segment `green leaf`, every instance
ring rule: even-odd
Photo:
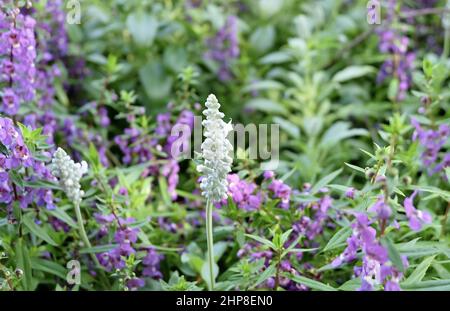
[[[242,90],[243,93],[247,93],[255,91],[265,90],[269,90],[273,89],[278,90],[283,88],[283,84],[279,82],[272,80],[262,80],[260,81],[254,82],[244,87]]]
[[[210,290],[211,288],[210,275],[209,270],[210,272],[210,269],[208,261],[204,261],[201,270],[201,276],[207,285]],[[216,279],[219,273],[219,268],[217,264],[215,263],[213,263],[213,273],[214,279]]]
[[[158,22],[153,16],[149,15],[141,10],[132,13],[127,17],[126,24],[129,32],[134,40],[138,45],[147,47],[152,44],[158,29]]]
[[[350,164],[345,162],[345,166],[346,165],[354,170],[355,170],[362,173],[363,174],[365,174],[365,170],[363,168]]]
[[[248,237],[259,242],[264,245],[268,246],[273,249],[275,250],[276,248],[274,244],[270,241],[264,238],[257,236],[249,234],[244,234]]]
[[[279,117],[274,117],[273,120],[273,122],[280,125],[280,128],[290,135],[292,138],[296,139],[300,138],[300,128],[291,122],[283,118]]]
[[[404,282],[404,284],[409,285],[416,283],[421,282],[427,271],[433,261],[435,257],[435,255],[433,256],[428,257],[421,262],[411,274]]]
[[[252,284],[253,288],[255,288],[259,285],[264,282],[269,278],[275,275],[276,273],[276,265],[274,264],[272,264],[261,273],[254,284]]]
[[[450,192],[431,186],[411,186],[410,188],[414,190],[418,190],[435,194],[439,196],[445,200],[450,200]]]
[[[175,46],[169,45],[164,51],[163,57],[163,61],[166,67],[167,67],[174,72],[177,73],[181,72],[187,65],[188,64],[188,60],[187,58],[188,56],[186,51],[183,47],[179,46]]]
[[[365,136],[369,133],[364,129],[351,129],[349,123],[345,122],[337,122],[331,126],[322,137],[320,145],[323,148],[331,148],[343,140],[350,137],[359,136]]]
[[[46,211],[51,215],[61,220],[65,223],[73,228],[78,228],[78,226],[76,222],[63,210],[59,208],[56,209]]]
[[[85,248],[79,250],[80,254],[100,253],[107,252],[117,247],[119,245],[115,244],[111,244],[107,245],[102,245],[96,246],[89,248]]]
[[[4,155],[8,156],[9,155],[9,151],[8,150],[3,144],[3,143],[0,142],[0,152]]]
[[[33,289],[33,284],[32,269],[28,250],[22,238],[18,238],[15,249],[16,261],[16,266],[23,271],[22,284],[24,290],[28,291]]]
[[[64,280],[66,279],[67,272],[65,268],[57,263],[56,262],[38,258],[32,258],[31,261],[31,267],[35,270],[37,270],[49,273],[59,277],[60,278]]]
[[[282,275],[288,278],[297,283],[303,284],[304,285],[312,289],[315,289],[321,291],[337,291],[336,289],[330,286],[315,280],[310,279],[302,276],[283,273]]]
[[[397,95],[398,95],[399,85],[399,80],[395,78],[390,81],[388,89],[388,98],[392,101],[396,101]]]
[[[158,179],[159,186],[161,195],[164,203],[167,206],[171,206],[172,204],[171,199],[169,195],[168,189],[167,182],[164,176],[160,176]]]
[[[256,98],[249,100],[245,105],[246,108],[253,109],[264,112],[269,113],[275,113],[286,114],[287,110],[280,104],[271,100],[263,98]]]
[[[344,227],[334,234],[332,238],[328,241],[327,245],[324,247],[323,252],[334,249],[341,246],[347,239],[351,234],[352,232],[352,228],[350,227]]]
[[[337,170],[324,177],[315,184],[312,188],[310,192],[311,194],[315,194],[316,193],[322,188],[326,186],[338,176],[342,171],[342,169],[338,169],[340,170]]]
[[[383,246],[387,248],[389,258],[393,264],[399,271],[404,272],[405,269],[403,263],[400,253],[397,249],[396,247],[390,239],[386,237],[384,237],[381,241],[383,245]]]
[[[402,284],[400,285],[402,289],[406,290],[427,291],[450,291],[450,279],[445,279],[447,280],[435,280],[425,281],[417,283],[411,284]]]
[[[431,61],[427,58],[424,58],[423,62],[422,63],[422,67],[425,74],[428,78],[431,78],[432,74],[432,69],[433,65]]]
[[[153,61],[142,67],[139,71],[139,75],[140,81],[144,88],[145,92],[150,99],[161,100],[165,98],[169,95],[172,85],[173,81],[171,77],[167,74],[162,64],[156,61]]]
[[[341,82],[345,82],[356,78],[362,77],[369,74],[374,72],[376,68],[369,66],[350,66],[335,74],[333,78],[333,81],[341,83]]]
[[[32,188],[43,188],[57,190],[61,190],[61,187],[57,184],[53,182],[45,180],[36,180],[34,181],[24,181],[24,186]]]
[[[361,287],[361,279],[359,278],[354,278],[349,280],[340,286],[338,289],[344,291],[355,291],[359,288]]]
[[[49,235],[46,231],[35,223],[33,219],[32,220],[33,215],[29,213],[29,214],[25,215],[23,219],[24,224],[30,231],[32,233],[36,236],[40,238],[49,244],[53,246],[58,246],[58,245]]]
[[[269,24],[264,26],[258,27],[252,34],[249,41],[251,46],[259,55],[266,52],[270,50],[274,43],[276,35],[275,27]]]
[[[260,59],[259,63],[266,65],[279,64],[283,63],[288,62],[293,59],[292,55],[284,51],[277,51],[279,52],[274,52],[266,55]]]

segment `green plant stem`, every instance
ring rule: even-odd
[[[214,290],[214,282],[215,282],[213,266],[214,266],[214,253],[213,230],[213,225],[212,212],[213,204],[208,199],[206,206],[206,226],[207,248],[207,258],[209,266],[210,289],[210,290]]]
[[[80,235],[82,240],[86,247],[90,248],[92,247],[85,230],[84,225],[83,218],[81,213],[80,206],[79,204],[74,204],[75,208],[75,211],[77,219],[79,230]],[[92,259],[98,268],[99,266],[100,268],[100,264],[98,261],[97,257],[93,254],[91,254]]]
[[[79,230],[80,235],[86,247],[90,248],[92,247],[85,230],[84,225],[83,218],[81,212],[80,205],[78,204],[74,204]],[[110,284],[108,279],[103,270],[95,254],[91,253],[90,255],[94,263],[99,270],[100,274],[100,276],[105,287],[109,289],[110,288]]]
[[[450,29],[449,20],[450,18],[447,13],[446,15],[443,16],[444,35],[444,43],[443,52],[441,56],[441,59],[444,60],[448,58],[449,57],[450,49]],[[446,8],[447,10],[450,6],[450,1],[447,1]]]
[[[442,55],[442,59],[447,59],[449,55],[450,49],[450,28],[446,27],[445,29],[444,40],[444,46]]]
[[[443,239],[445,238],[446,234],[446,228],[448,217],[450,210],[450,202],[448,202],[444,215],[442,219],[441,225],[441,229],[440,238]]]

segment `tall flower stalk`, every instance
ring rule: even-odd
[[[88,170],[87,162],[83,161],[80,163],[75,163],[63,149],[58,148],[54,154],[51,165],[51,171],[54,176],[58,178],[60,184],[69,199],[73,202],[77,219],[79,232],[82,240],[86,247],[90,248],[91,244],[86,233],[80,208],[80,205],[85,192],[81,189],[80,182],[81,178]],[[94,262],[98,263],[97,257],[93,256]]]
[[[228,185],[227,176],[231,169],[232,159],[230,155],[234,149],[227,138],[228,134],[232,129],[232,125],[223,121],[224,114],[219,111],[220,105],[214,94],[209,95],[205,104],[206,108],[203,113],[207,118],[202,123],[205,128],[205,139],[201,146],[203,163],[197,167],[198,171],[203,174],[200,186],[202,190],[202,195],[207,199],[206,210],[206,218],[207,256],[209,272],[209,287],[213,291],[215,282],[214,271],[214,261],[213,222],[212,218],[213,208],[213,204],[227,198],[227,187]]]

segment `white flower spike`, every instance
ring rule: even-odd
[[[83,175],[88,172],[88,167],[86,162],[76,163],[71,159],[63,149],[58,148],[54,154],[50,167],[52,174],[59,179],[60,184],[69,199],[73,201],[76,205],[80,205],[83,195],[84,197],[84,191],[81,190],[80,181]]]
[[[231,122],[226,124],[223,120],[224,114],[219,111],[220,105],[215,95],[210,94],[205,104],[206,108],[203,113],[207,118],[202,123],[205,128],[205,139],[201,146],[202,152],[203,164],[198,166],[197,170],[203,174],[200,187],[203,190],[202,195],[208,200],[213,203],[227,198],[227,176],[231,169],[232,159],[231,155],[233,148],[227,137],[233,129]]]

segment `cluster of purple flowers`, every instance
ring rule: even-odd
[[[45,30],[48,36],[47,46],[47,50],[51,53],[54,58],[60,58],[66,55],[68,48],[68,37],[66,27],[66,15],[64,11],[64,0],[47,0],[45,10],[47,15],[46,22],[41,23],[40,27]]]
[[[14,201],[18,201],[21,208],[27,208],[30,204],[34,203],[38,206],[46,206],[47,209],[54,209],[53,195],[51,190],[42,188],[21,187],[13,182],[9,173],[13,170],[17,170],[21,168],[27,168],[34,173],[23,177],[25,181],[34,181],[39,179],[43,179],[52,181],[55,180],[46,166],[41,161],[35,160],[23,140],[21,133],[16,129],[12,120],[7,118],[0,118],[0,140],[7,151],[6,153],[0,153],[0,202],[9,205]]]
[[[423,153],[421,155],[421,159],[424,166],[428,168],[428,173],[431,175],[443,171],[446,167],[450,166],[450,153],[445,153],[440,161],[440,153],[450,136],[450,126],[446,124],[442,124],[436,129],[428,128],[424,128],[416,119],[412,118],[411,122],[415,130],[412,139],[419,142],[424,149]]]
[[[1,74],[0,81],[8,85],[2,91],[2,104],[0,111],[12,116],[17,115],[21,103],[32,100],[35,95],[35,79],[36,73],[35,62],[36,56],[35,21],[32,17],[21,14],[18,8],[10,10],[6,13],[0,11],[0,30],[1,34],[0,47],[0,68]]]
[[[240,177],[236,174],[229,174],[227,178],[228,182],[228,190],[230,197],[237,206],[237,207],[246,211],[254,211],[259,209],[262,203],[263,197],[261,191],[257,191],[257,185],[253,182],[249,182],[240,179]],[[227,202],[221,202],[226,203]]]
[[[230,174],[227,176],[228,186],[228,195],[237,206],[238,208],[249,212],[258,210],[264,202],[266,202],[269,198],[275,200],[280,200],[278,206],[284,209],[288,209],[290,205],[291,188],[281,180],[275,178],[274,172],[270,171],[265,171],[263,175],[264,177],[264,183],[260,186],[253,181],[247,181],[242,179],[236,174]],[[216,204],[218,208],[227,204],[227,200],[226,199]]]
[[[345,263],[353,261],[357,258],[357,253],[361,248],[362,254],[362,267],[355,267],[355,275],[361,278],[361,285],[360,290],[367,291],[376,289],[379,286],[384,286],[384,290],[389,291],[396,291],[400,290],[399,283],[403,275],[396,267],[391,264],[388,257],[388,253],[385,247],[381,245],[377,238],[377,233],[375,229],[371,227],[371,223],[367,215],[359,212],[356,216],[356,221],[352,224],[353,232],[351,236],[347,239],[347,247],[342,254],[333,260],[332,266],[337,267]],[[406,258],[402,257],[403,265],[406,266],[408,265]]]
[[[174,201],[177,198],[176,189],[179,179],[178,174],[180,170],[178,160],[185,150],[178,148],[172,148],[175,142],[179,143],[181,147],[190,145],[190,136],[174,136],[171,132],[173,127],[178,126],[187,126],[191,131],[194,126],[194,113],[189,110],[183,110],[172,125],[170,113],[164,113],[157,115],[156,120],[157,124],[153,135],[146,133],[141,129],[134,126],[125,129],[125,133],[115,137],[115,141],[124,155],[122,159],[125,164],[138,163],[144,163],[157,160],[164,160],[162,165],[150,164],[143,174],[144,176],[160,174],[167,178],[169,194]],[[182,138],[187,141],[178,142]],[[161,157],[161,151],[166,155]]]
[[[271,250],[259,250],[260,244],[254,242],[245,244],[238,252],[237,255],[240,259],[248,255],[250,261],[264,260],[264,266],[263,270],[267,269],[270,265],[274,259],[275,255]],[[278,285],[286,290],[293,291],[303,291],[308,289],[307,287],[301,284],[294,282],[288,278],[283,276],[279,276]],[[285,272],[290,273],[294,275],[299,275],[298,271],[292,267],[290,260],[283,260],[280,264],[280,272]],[[276,284],[276,280],[275,277],[271,277],[266,280],[266,282],[260,286],[262,287],[274,289]]]
[[[68,46],[68,39],[65,24],[65,14],[63,8],[63,2],[60,0],[50,0],[46,2],[46,9],[47,17],[45,22],[38,23],[38,44],[39,62],[37,63],[36,84],[36,90],[38,95],[37,104],[40,108],[52,105],[52,102],[55,95],[54,80],[62,74],[56,62],[66,55]]]
[[[206,59],[210,59],[216,61],[220,65],[218,74],[218,78],[222,81],[227,81],[232,79],[232,74],[230,69],[232,60],[237,58],[240,54],[238,38],[238,22],[236,16],[228,16],[224,26],[217,32],[215,36],[207,40],[208,51],[204,55]]]
[[[377,30],[379,38],[379,49],[381,53],[388,54],[389,56],[382,65],[377,77],[377,83],[381,83],[390,77],[398,80],[398,92],[396,96],[396,100],[400,101],[404,100],[412,82],[411,72],[416,53],[409,51],[409,38],[406,36],[400,33],[398,29],[394,29],[391,24],[394,17],[396,1],[388,1],[388,19],[389,24]]]
[[[290,187],[281,180],[275,178],[274,173],[270,171],[266,171],[263,178],[269,182],[269,184],[267,188],[272,199],[280,199],[279,207],[284,209],[288,209],[290,205],[290,198],[292,190]]]
[[[135,245],[138,239],[139,228],[133,228],[129,225],[134,222],[133,218],[124,219],[119,217],[114,216],[114,214],[104,215],[100,214],[96,214],[95,217],[97,221],[101,226],[97,236],[101,238],[107,235],[110,227],[116,222],[118,228],[114,235],[114,241],[119,245],[108,252],[107,251],[96,255],[101,265],[104,266],[107,271],[126,269],[126,261],[129,256],[137,253],[138,250]],[[156,252],[154,248],[150,247],[142,248],[146,253],[145,257],[142,259],[143,269],[142,276],[149,277],[155,279],[159,279],[163,277],[160,271],[160,263],[164,256]],[[127,287],[133,289],[143,287],[146,283],[140,278],[133,278],[127,281]]]
[[[285,244],[285,247],[289,247],[293,243],[301,236],[305,237],[299,244],[294,246],[299,248],[308,247],[314,247],[318,246],[317,239],[322,234],[324,229],[329,225],[330,218],[328,214],[333,202],[331,196],[327,194],[329,190],[323,187],[320,192],[324,195],[313,202],[300,203],[296,205],[297,212],[300,214],[299,219],[292,224],[293,230],[289,239]],[[291,189],[280,180],[275,179],[274,173],[267,170],[264,174],[264,179],[270,182],[267,187],[268,191],[273,195],[278,192],[274,190],[280,189],[279,194],[271,197],[275,199],[286,199],[285,206],[281,203],[279,207],[283,209],[289,208]],[[274,253],[270,250],[260,250],[261,244],[252,241],[251,243],[245,244],[243,248],[238,251],[238,257],[249,256],[250,260],[265,259],[264,270],[272,263]],[[299,272],[292,267],[291,260],[301,261],[304,254],[300,252],[281,262],[280,267],[281,271],[289,272],[294,275],[299,275]],[[279,277],[279,286],[287,290],[308,290],[306,286],[294,282],[288,278]],[[275,285],[275,278],[269,278],[264,286],[272,289]],[[311,189],[311,184],[305,184],[302,193],[307,195]],[[306,262],[303,267],[307,270],[310,266]],[[234,199],[233,195],[231,194],[232,199]]]
[[[306,246],[316,246],[312,244],[316,238],[322,234],[324,229],[328,224],[329,217],[328,214],[329,209],[332,207],[333,200],[329,195],[325,194],[325,195],[316,201],[308,203],[300,203],[298,207],[299,211],[304,212],[299,221],[298,221],[293,224],[294,233],[298,236],[302,235],[306,237],[306,241],[304,241]],[[324,193],[328,192],[328,189],[323,189]],[[303,255],[299,252],[298,256],[299,258]],[[292,238],[296,238],[295,236]]]

